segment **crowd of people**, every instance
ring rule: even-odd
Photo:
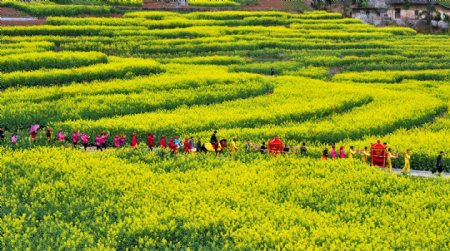
[[[201,151],[208,151],[198,137],[196,142],[194,137],[189,137],[181,141],[178,135],[171,137],[161,136],[159,140],[150,131],[146,138],[146,144],[151,151],[158,145],[160,149],[169,149],[171,154],[175,156],[178,152],[191,153],[195,153]],[[85,151],[93,143],[97,151],[102,151],[108,147],[108,141],[110,134],[103,131],[92,139],[85,133],[74,130],[71,136],[67,136],[61,128],[54,137],[51,127],[44,128],[47,142],[55,141],[61,143],[70,141],[75,148],[81,144]],[[354,159],[358,154],[365,163],[370,164],[371,153],[367,146],[358,150],[352,145],[346,153],[344,146],[337,147],[334,143],[331,147],[331,151],[326,147],[322,152],[321,160],[334,159]],[[404,165],[402,169],[402,173],[410,173],[411,167],[411,153],[408,148],[404,153],[395,153],[384,142],[385,156],[384,167],[388,172],[392,172],[393,166],[393,159],[404,157]],[[209,145],[216,154],[223,149],[228,147],[226,140],[219,141],[217,137],[217,131],[214,131],[210,138]],[[285,154],[299,153],[302,156],[306,156],[308,151],[305,141],[300,146],[291,148],[288,144],[283,144],[283,150],[278,153]],[[260,144],[262,145],[254,144],[247,140],[244,149],[246,153],[258,151],[263,155],[269,151],[265,141]],[[126,140],[125,134],[116,134],[112,141],[112,147],[117,148],[124,147]],[[443,160],[444,152],[441,151],[436,160],[436,164],[432,171],[441,174],[444,169]],[[29,138],[32,143],[36,142],[39,128],[39,125],[32,125],[29,131]],[[139,144],[137,133],[135,132],[131,135],[130,148],[137,148]],[[237,140],[233,139],[230,144],[230,151],[233,155],[238,151]],[[17,144],[19,137],[15,131],[11,134],[10,143],[13,145]],[[6,136],[4,129],[0,127],[0,140],[4,141]]]

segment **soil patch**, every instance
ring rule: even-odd
[[[29,17],[29,15],[24,12],[16,10],[12,8],[10,8],[0,7],[0,17]]]
[[[0,20],[0,26],[25,26],[38,25],[42,25],[46,23],[46,19],[34,19],[30,20],[11,19],[7,20]]]

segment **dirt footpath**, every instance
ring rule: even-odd
[[[23,25],[42,25],[46,23],[46,19],[40,19],[31,17],[27,14],[23,12],[15,10],[16,9],[10,8],[2,8],[4,7],[0,8],[0,26],[4,26]]]
[[[242,8],[245,10],[256,10],[254,11],[261,10],[270,10],[274,9],[276,10],[280,10],[285,8],[285,5],[283,0],[258,0],[258,3],[256,4],[245,6]]]
[[[183,6],[183,4],[177,4],[177,1],[172,1],[168,0],[166,1],[148,0],[144,1],[143,9],[164,9],[197,10],[202,11],[209,10],[213,11],[224,10],[245,10],[250,11],[273,10],[281,10],[286,9],[287,6],[285,2],[290,0],[258,0],[257,4],[244,5],[240,7],[236,8],[226,7],[220,8],[212,7],[190,6]]]

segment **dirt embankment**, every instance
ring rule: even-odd
[[[0,10],[0,26],[4,26],[23,25],[41,25],[46,23],[46,19],[39,19],[30,17],[29,15],[23,12],[16,10],[12,8],[5,8],[1,7]]]
[[[197,11],[195,10],[204,11],[209,10],[213,11],[224,10],[241,10],[252,11],[275,10],[300,11],[302,11],[308,8],[310,0],[259,0],[254,4],[244,5],[240,7],[207,7],[195,6],[183,5],[184,1],[170,0],[160,1],[162,0],[145,0],[144,2],[143,9],[151,10],[152,9],[182,10]]]

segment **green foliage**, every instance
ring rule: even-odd
[[[142,7],[143,3],[143,0],[51,0],[52,2],[60,4],[73,4],[94,5],[106,5],[121,6]]]
[[[8,87],[27,86],[52,85],[68,84],[74,82],[80,82],[91,81],[101,79],[106,79],[130,77],[133,75],[145,75],[158,73],[162,71],[158,63],[152,60],[128,60],[124,59],[123,61],[115,62],[107,64],[99,64],[71,69],[46,69],[27,72],[19,71],[4,74],[0,74],[0,87],[4,88]]]
[[[41,17],[44,16],[67,16],[90,15],[105,15],[113,13],[111,7],[107,6],[81,5],[60,5],[45,3],[40,3],[32,2],[34,3],[12,2],[8,1],[6,2],[0,3],[0,6],[14,8],[18,10],[23,11],[29,14],[29,15]]]
[[[101,63],[107,63],[107,57],[105,54],[96,52],[45,52],[41,53],[29,53],[6,56],[0,58],[0,72],[25,71],[36,70],[42,68],[69,68]]]
[[[239,162],[208,156],[191,157],[187,155],[161,162],[157,153],[135,150],[123,150],[101,154],[92,154],[70,149],[41,147],[33,150],[15,151],[3,149],[1,163],[3,205],[0,210],[3,233],[0,237],[5,249],[44,249],[49,248],[86,249],[254,249],[292,249],[301,250],[311,248],[338,249],[365,249],[373,247],[391,249],[445,249],[448,242],[447,230],[450,183],[443,179],[426,179],[392,176],[355,161],[345,160],[321,162],[308,158],[263,158],[258,155],[247,156],[238,154]]]

